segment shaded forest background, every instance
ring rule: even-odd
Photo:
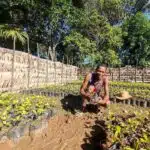
[[[95,67],[98,63],[105,63],[112,67],[118,67],[128,65],[146,67],[150,67],[150,22],[144,13],[146,9],[149,9],[146,0],[73,0],[4,0],[0,0],[0,46],[12,49],[29,52],[42,58],[47,58],[53,61],[59,61],[79,66]]]

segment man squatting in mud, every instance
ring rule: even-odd
[[[109,98],[109,92],[108,81],[108,77],[106,73],[106,69],[107,69],[105,65],[100,65],[99,67],[98,65],[95,71],[86,75],[81,87],[80,91],[82,98],[83,102],[82,103],[82,107],[83,113],[86,109],[86,106],[88,102],[96,104],[98,107],[101,106],[105,107],[110,103]],[[102,95],[102,87],[104,90],[104,95]]]

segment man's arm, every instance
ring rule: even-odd
[[[109,98],[109,81],[108,77],[106,77],[104,87],[104,102],[106,99],[106,102]]]
[[[91,74],[87,74],[86,77],[85,77],[80,89],[80,91],[81,95],[86,97],[89,98],[90,98],[90,95],[84,91],[87,89],[88,83],[91,77]]]

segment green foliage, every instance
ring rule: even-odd
[[[91,11],[96,8],[99,13],[100,14],[101,14],[108,20],[111,25],[116,24],[122,20],[123,20],[127,17],[133,12],[131,11],[127,11],[126,8],[130,9],[130,7],[134,7],[134,6],[136,2],[136,0],[131,0],[133,1],[129,0],[92,0],[94,1],[87,0],[83,0],[84,2],[85,8],[89,11]]]
[[[150,122],[149,118],[150,112],[148,111],[136,111],[133,113],[132,114],[127,111],[129,110],[126,110],[126,114],[121,115],[114,112],[109,112],[108,119],[106,122],[108,127],[109,138],[111,139],[112,144],[118,143],[122,144],[120,148],[124,150],[136,150],[145,149],[149,148],[150,139],[149,128]],[[127,114],[128,112],[128,116]]]
[[[110,64],[108,65],[115,66],[119,66],[121,63],[121,61],[119,57],[118,52],[117,50],[121,48],[122,44],[122,31],[120,27],[111,27],[109,24],[108,28],[108,32],[103,36],[103,40],[106,41],[108,41],[100,48],[103,50],[100,50],[100,54],[101,54],[103,59],[102,62],[103,63]]]
[[[93,53],[96,51],[96,43],[94,41],[90,41],[89,39],[85,37],[81,34],[77,32],[73,32],[73,31],[67,36],[66,36],[64,44],[74,44],[81,53],[80,59],[83,60],[84,60],[85,56]]]
[[[133,97],[143,99],[143,100],[146,99],[150,99],[150,85],[145,83],[137,83],[121,82],[110,82],[109,89],[110,87],[110,96],[117,96],[121,91],[125,90],[129,92]],[[64,92],[69,93],[76,94],[78,93],[79,95],[79,90],[81,86],[82,82],[80,81],[78,82],[71,84],[73,83],[71,83],[63,85],[47,86],[49,87],[43,88],[45,89],[56,92]]]
[[[121,47],[123,43],[121,42],[123,42],[122,39],[122,29],[119,27],[114,26],[114,27],[109,26],[109,31],[106,37],[108,40],[108,46],[114,48],[114,49],[121,48]]]
[[[126,90],[133,95],[133,97],[144,99],[149,99],[150,97],[150,85],[145,83],[137,83],[121,82],[110,82],[110,89],[111,93],[115,96],[119,94],[121,91]]]
[[[98,63],[106,63],[111,66],[118,66],[126,64],[145,66],[150,66],[149,59],[149,34],[150,22],[140,13],[133,15],[132,7],[134,7],[136,0],[88,0],[58,0],[46,1],[24,0],[1,0],[0,5],[0,18],[2,18],[1,24],[7,24],[1,29],[6,31],[9,27],[9,33],[2,35],[6,37],[18,38],[22,43],[27,36],[19,29],[25,28],[32,42],[30,50],[35,53],[35,43],[37,43],[45,45],[45,51],[49,50],[49,57],[56,56],[59,61],[65,61],[66,63],[68,57],[70,63],[72,60],[74,65],[84,64],[85,58],[90,58],[89,65],[94,67]],[[121,29],[120,26],[123,22],[123,26]],[[10,29],[9,25],[14,25]],[[7,41],[4,45],[8,46]]]
[[[150,42],[150,38],[149,40],[150,34],[150,23],[148,19],[141,13],[138,13],[134,16],[133,16],[125,22],[123,26],[123,30],[127,33],[124,34],[124,47],[126,58],[123,59],[128,59],[130,64],[132,65],[149,66],[150,66],[150,47],[149,49]]]
[[[131,87],[134,88],[144,90],[148,89],[146,90],[150,90],[150,85],[147,83],[137,83],[131,82],[133,83],[129,82],[126,82],[116,81],[112,81],[111,80],[110,85],[115,87],[115,86],[127,88]]]
[[[75,48],[76,49],[78,48],[75,46],[78,46],[80,54],[80,56],[82,56],[85,58],[90,58],[90,63],[92,62],[93,66],[94,65],[99,62],[100,63],[104,63],[106,62],[113,65],[119,65],[120,61],[116,50],[122,46],[122,32],[121,28],[117,27],[113,27],[108,23],[106,18],[100,15],[96,9],[91,10],[90,12],[81,10],[80,16],[81,20],[77,19],[73,21],[77,21],[76,23],[78,27],[83,28],[79,33],[79,28],[77,31],[76,29],[71,32],[65,39],[67,43],[73,46],[70,49],[70,51]],[[82,61],[85,59],[81,59]]]
[[[0,25],[0,37],[5,38],[10,38],[14,39],[14,38],[18,40],[23,44],[25,43],[25,42],[28,38],[28,34],[27,33],[22,31],[20,28],[12,27],[7,24],[3,25]]]
[[[102,0],[99,0],[101,6],[101,10],[108,19],[110,23],[113,23],[118,21],[119,20],[123,19],[125,16],[125,12],[123,8],[124,4],[123,0],[104,0],[106,1]]]
[[[52,98],[54,97],[48,98],[44,96],[28,95],[16,94],[6,93],[0,95],[0,113],[1,111],[0,120],[0,129],[2,129],[2,127],[8,127],[17,125],[20,122],[24,119],[32,119],[36,118],[44,113],[44,112],[52,107],[56,107],[57,104],[56,103],[57,98]]]

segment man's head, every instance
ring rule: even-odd
[[[106,65],[98,65],[96,69],[96,73],[100,76],[102,76],[106,73],[107,67]]]

